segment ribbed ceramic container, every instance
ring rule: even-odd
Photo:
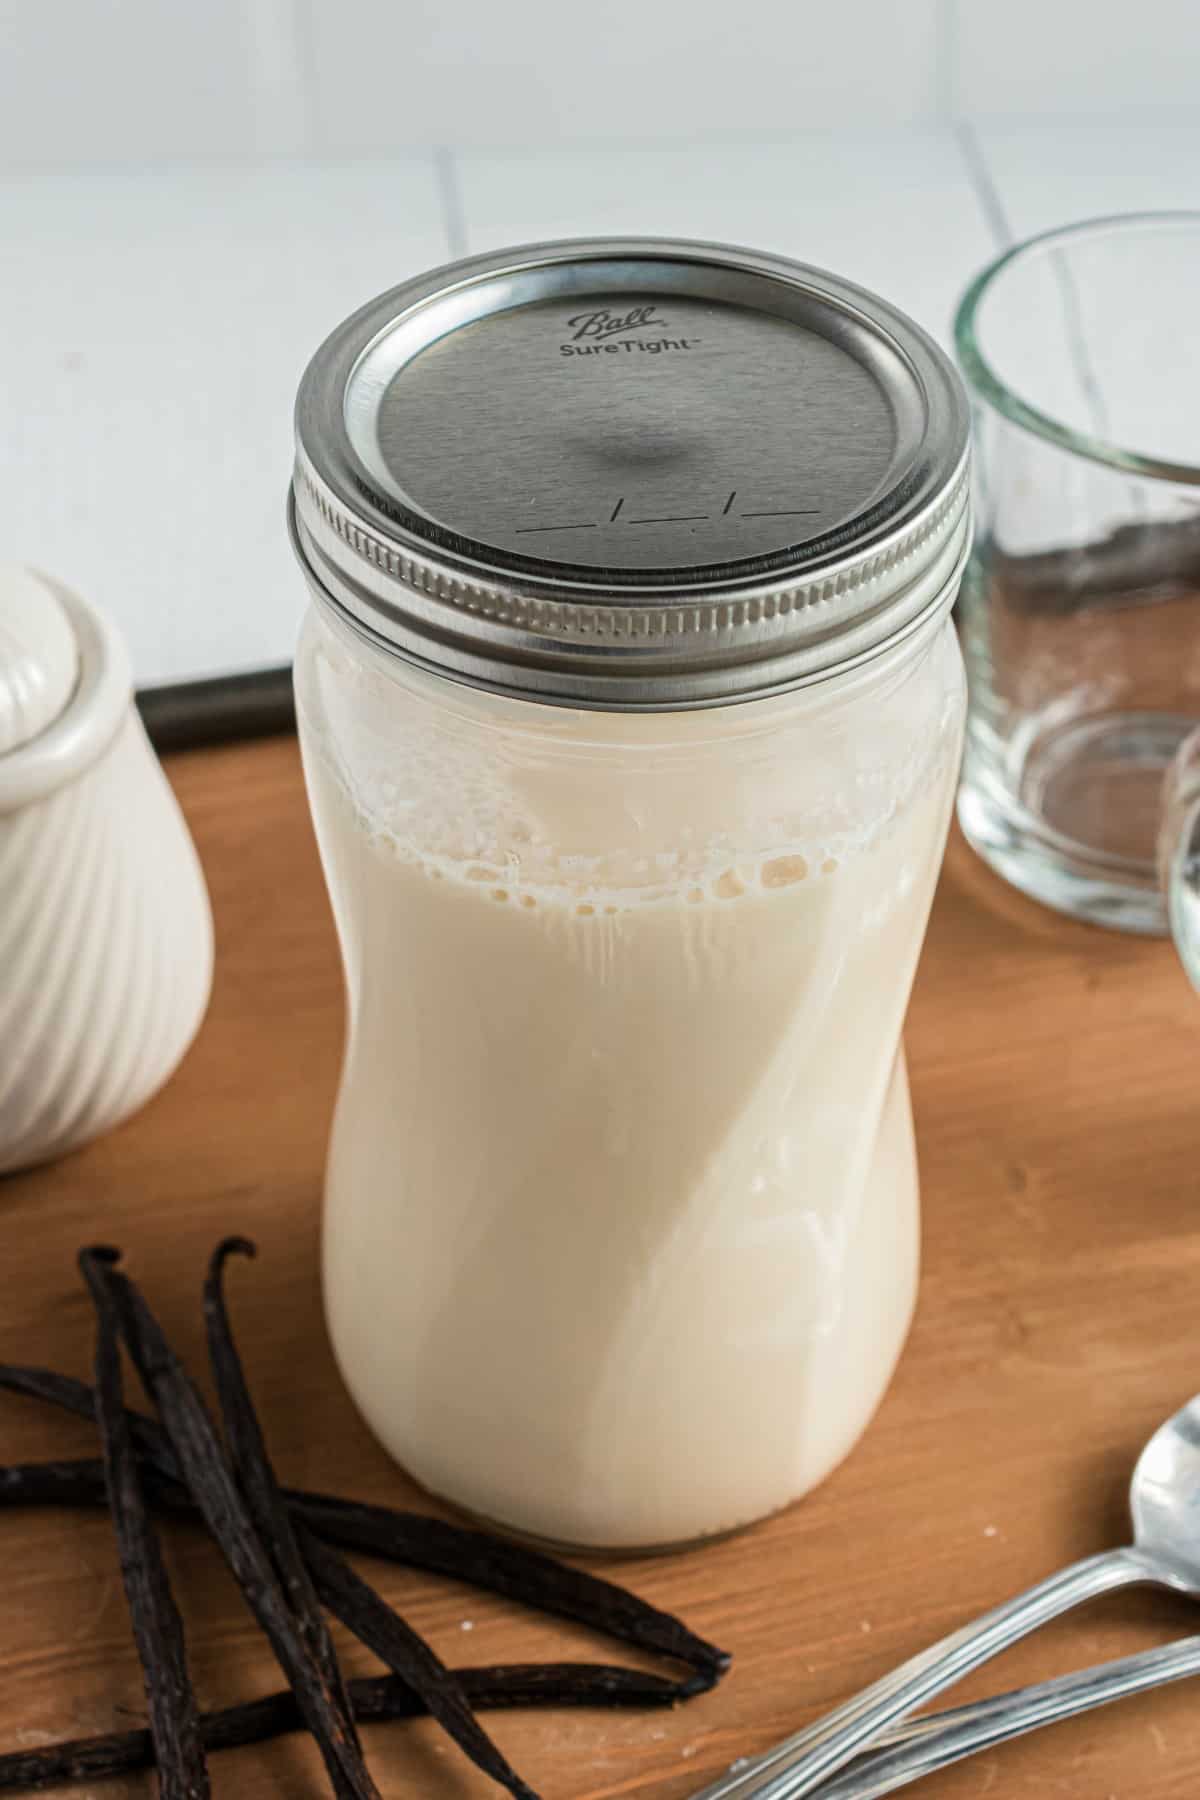
[[[212,923],[204,880],[186,825],[133,707],[128,659],[110,624],[73,594],[42,580],[47,606],[66,616],[78,650],[78,666],[69,696],[50,722],[0,755],[0,1173],[52,1158],[100,1134],[136,1111],[170,1075],[194,1036],[206,1008],[212,973]],[[0,577],[0,645],[21,668],[21,713],[36,718],[27,696],[38,675],[4,641],[4,585],[35,579],[24,574]]]

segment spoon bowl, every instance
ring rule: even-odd
[[[1130,1505],[1136,1549],[1146,1554],[1153,1563],[1152,1580],[1200,1598],[1200,1396],[1196,1396],[1160,1427],[1143,1448],[1131,1480]]]

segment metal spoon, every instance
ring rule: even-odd
[[[1034,1730],[1200,1672],[1200,1637],[1193,1636],[1169,1645],[1139,1653],[947,1711],[903,1721],[862,1752],[818,1791],[817,1800],[875,1800],[953,1763]]]
[[[1200,1599],[1200,1397],[1196,1397],[1152,1436],[1137,1462],[1129,1492],[1135,1544],[1080,1560],[922,1652],[830,1714],[741,1769],[732,1770],[702,1790],[693,1800],[800,1800],[897,1721],[1042,1624],[1103,1593],[1131,1585],[1154,1584]]]

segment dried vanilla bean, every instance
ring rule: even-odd
[[[0,1508],[50,1505],[86,1508],[107,1507],[107,1489],[103,1464],[99,1457],[12,1465],[0,1468]]]
[[[476,1764],[518,1800],[536,1799],[476,1719],[460,1687],[427,1643],[347,1564],[339,1552],[321,1543],[302,1520],[293,1521],[276,1480],[233,1336],[223,1295],[223,1268],[230,1253],[254,1254],[254,1246],[244,1239],[226,1239],[213,1255],[205,1288],[205,1308],[211,1361],[236,1470],[255,1524],[270,1553],[302,1628],[315,1639],[318,1627],[328,1645],[318,1598],[399,1677],[419,1695],[427,1710]]]
[[[647,1708],[671,1706],[681,1698],[680,1685],[655,1675],[604,1665],[562,1663],[463,1668],[452,1671],[472,1706],[479,1709],[554,1707]],[[150,1731],[135,1729],[0,1755],[0,1792],[25,1792],[117,1776],[153,1766],[154,1752]],[[200,1716],[200,1733],[209,1752],[256,1744],[305,1727],[294,1694],[289,1690]],[[424,1709],[418,1697],[396,1676],[356,1678],[345,1684],[354,1715],[361,1724],[420,1717]]]
[[[473,1585],[596,1630],[641,1649],[684,1662],[713,1684],[729,1666],[728,1655],[690,1630],[683,1622],[617,1585],[574,1568],[534,1549],[427,1516],[304,1490],[284,1488],[286,1501],[324,1541]],[[45,1400],[86,1419],[94,1418],[94,1397],[86,1384],[52,1371],[0,1364],[0,1388]],[[166,1474],[178,1471],[158,1422],[134,1413],[132,1429],[139,1447]]]
[[[118,1253],[99,1248],[91,1253],[101,1267],[119,1315],[123,1337],[143,1382],[156,1407],[187,1486],[292,1685],[307,1724],[320,1749],[336,1793],[359,1800],[379,1800],[378,1791],[367,1770],[355,1734],[350,1733],[324,1679],[301,1636],[225,1460],[224,1451],[203,1402],[136,1285],[115,1267]]]
[[[210,1350],[233,1467],[207,1411],[138,1288],[115,1268],[117,1253],[97,1248],[79,1258],[98,1306],[97,1387],[43,1369],[0,1366],[0,1387],[51,1403],[100,1424],[107,1464],[93,1457],[0,1468],[0,1505],[111,1506],[134,1583],[139,1648],[167,1643],[167,1654],[155,1658],[156,1689],[147,1681],[152,1727],[0,1756],[0,1792],[43,1787],[158,1765],[162,1791],[174,1800],[203,1800],[207,1777],[179,1774],[176,1737],[191,1730],[191,1752],[223,1748],[307,1726],[317,1740],[340,1800],[378,1800],[362,1757],[355,1722],[432,1713],[477,1763],[521,1800],[536,1800],[474,1718],[476,1707],[537,1705],[663,1706],[711,1689],[728,1665],[728,1657],[677,1620],[621,1588],[532,1549],[427,1516],[278,1486],[233,1337],[223,1296],[223,1266],[233,1251],[253,1252],[247,1240],[225,1240],[213,1257],[204,1293]],[[571,1663],[451,1670],[332,1546],[359,1551],[491,1591],[683,1663],[690,1672],[677,1679],[602,1665]],[[202,1519],[217,1540],[292,1685],[292,1691],[206,1715],[169,1713],[166,1690],[178,1697],[183,1633],[155,1554],[146,1503],[177,1516]],[[391,1674],[343,1684],[321,1608],[334,1613],[390,1666]],[[158,1413],[157,1419],[123,1407],[117,1330],[123,1337]]]
[[[203,1300],[210,1359],[233,1470],[254,1527],[270,1559],[302,1639],[327,1689],[329,1700],[349,1740],[361,1750],[338,1662],[325,1618],[278,1485],[233,1339],[223,1293],[223,1267],[230,1254],[256,1255],[256,1246],[245,1238],[231,1237],[220,1242],[210,1259]]]
[[[194,1691],[187,1664],[184,1632],[142,1486],[137,1454],[125,1414],[117,1319],[104,1276],[86,1250],[80,1257],[80,1267],[95,1302],[97,1321],[95,1365],[97,1422],[102,1445],[108,1504],[113,1523],[132,1629],[142,1667],[159,1788],[164,1800],[207,1800],[210,1789]]]
[[[427,1516],[286,1488],[285,1495],[319,1536],[331,1543],[461,1581],[587,1626],[642,1649],[683,1662],[715,1681],[729,1667],[729,1655],[695,1634],[678,1619],[653,1607],[624,1588],[572,1567],[527,1546]]]

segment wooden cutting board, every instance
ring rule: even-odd
[[[1127,1477],[1144,1437],[1200,1384],[1200,1010],[1167,947],[1075,926],[1012,895],[953,841],[914,996],[907,1038],[925,1186],[925,1262],[918,1319],[894,1386],[862,1445],[817,1494],[761,1528],[693,1553],[609,1564],[614,1573],[733,1652],[733,1670],[718,1692],[667,1715],[499,1715],[494,1735],[547,1800],[638,1794],[681,1800],[736,1757],[764,1748],[938,1636],[1068,1560],[1122,1540]],[[216,915],[218,978],[199,1041],[165,1091],[123,1129],[55,1166],[0,1181],[0,1356],[89,1373],[93,1324],[72,1260],[85,1240],[120,1243],[186,1355],[202,1359],[199,1280],[210,1245],[233,1229],[259,1240],[259,1264],[230,1273],[238,1330],[281,1473],[289,1481],[396,1504],[426,1504],[375,1444],[348,1404],[331,1360],[318,1301],[317,1234],[322,1158],[340,1051],[342,1000],[336,950],[292,739],[180,755],[168,766],[204,859]],[[141,1721],[145,1711],[109,1527],[104,1518],[42,1511],[0,1514],[0,1751]],[[1200,1706],[1184,1684],[1037,1735],[926,1782],[928,1800],[1022,1794],[1079,1800],[1194,1800],[1200,1781]],[[203,1704],[222,1705],[278,1687],[276,1668],[212,1547],[187,1528],[172,1527],[167,1544]],[[598,1640],[436,1580],[372,1563],[371,1575],[452,1664],[612,1652]],[[1200,1626],[1200,1614],[1180,1600],[1138,1594],[1111,1598],[1046,1631],[958,1691],[962,1698],[1152,1644]],[[466,1800],[490,1789],[426,1721],[371,1728],[367,1747],[383,1793]],[[251,1800],[326,1792],[314,1748],[299,1737],[214,1759],[215,1790]],[[0,1461],[92,1454],[89,1428],[0,1395]],[[94,1792],[148,1794],[149,1776]],[[368,1673],[371,1660],[348,1649],[348,1668]]]

